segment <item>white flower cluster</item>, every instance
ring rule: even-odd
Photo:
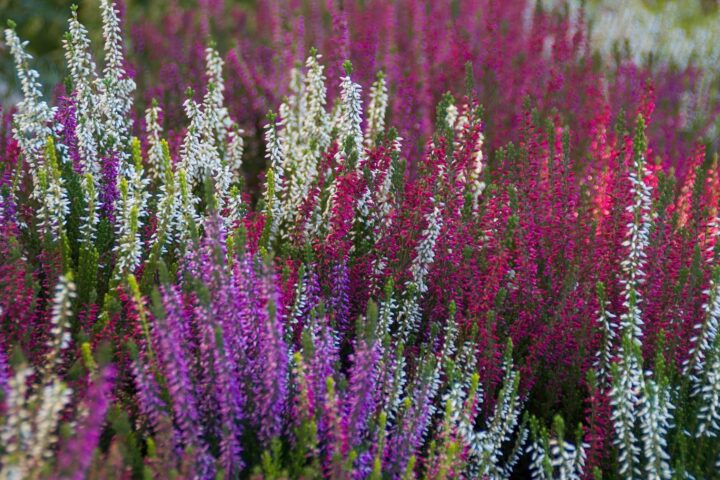
[[[600,348],[596,354],[594,365],[597,373],[599,387],[604,390],[607,388],[609,380],[611,363],[613,359],[615,342],[618,336],[617,332],[618,326],[615,320],[616,316],[608,310],[609,305],[609,301],[604,300],[604,298],[600,298],[600,305],[598,315],[598,321],[602,337]]]
[[[53,137],[48,137],[45,153],[44,169],[37,171],[38,184],[35,190],[35,196],[40,195],[40,207],[38,213],[40,227],[44,234],[57,241],[61,239],[62,233],[70,207],[59,165]]]
[[[8,394],[6,400],[6,414],[0,432],[0,477],[10,479],[38,478],[45,464],[46,457],[52,454],[52,448],[58,439],[57,432],[63,410],[69,403],[72,390],[54,376],[47,379],[33,390],[29,390],[27,385],[34,372],[31,367],[21,367],[10,380]]]
[[[473,360],[469,369],[463,364],[461,373],[457,374],[444,398],[446,408],[443,428],[452,432],[452,437],[457,439],[461,450],[467,455],[466,478],[508,478],[523,451],[523,445],[527,438],[527,430],[523,427],[519,428],[522,409],[522,403],[518,394],[519,376],[513,366],[511,355],[507,352],[503,365],[504,377],[492,415],[487,420],[485,429],[478,430],[476,426],[481,415],[483,398],[482,388],[479,384],[479,375],[474,370]],[[503,453],[514,436],[517,440],[509,455],[505,459]]]
[[[641,425],[641,430],[643,438],[643,451],[645,459],[645,467],[644,478],[651,480],[663,480],[672,478],[672,470],[670,466],[670,457],[667,450],[667,438],[669,430],[672,426],[672,411],[674,407],[671,401],[671,391],[667,386],[659,384],[651,378],[648,371],[645,385],[643,405],[640,411]]]
[[[185,170],[191,191],[209,179],[213,181],[216,197],[221,207],[225,205],[234,175],[232,168],[239,168],[242,155],[242,144],[237,127],[230,118],[227,109],[224,105],[224,82],[222,76],[223,62],[215,48],[209,47],[206,50],[206,69],[208,84],[202,103],[198,104],[189,95],[184,104],[186,113],[191,123],[182,144],[180,166]]]
[[[691,338],[692,345],[689,354],[690,356],[684,364],[685,373],[689,375],[691,380],[694,391],[697,391],[702,381],[702,376],[706,367],[706,357],[713,354],[718,333],[718,326],[720,319],[720,268],[713,272],[713,277],[710,282],[710,288],[702,293],[707,296],[707,301],[703,304],[704,316],[703,322],[699,323],[693,327],[700,332]]]
[[[50,332],[50,337],[48,345],[49,350],[47,360],[48,367],[52,369],[60,360],[60,355],[70,344],[70,318],[72,314],[72,303],[75,297],[75,283],[74,285],[72,274],[68,272],[67,274],[60,277],[56,286],[53,302],[50,322],[52,326]]]
[[[547,432],[542,431],[542,438],[537,438],[527,447],[531,457],[530,470],[532,480],[580,480],[585,477],[586,449],[590,446],[584,443],[577,446],[565,440],[562,436],[548,438]],[[560,424],[561,435],[563,426],[561,419],[557,417],[555,422],[556,426]]]
[[[361,88],[359,84],[353,82],[350,76],[350,72],[348,67],[347,75],[341,78],[341,101],[339,110],[341,117],[339,124],[340,126],[340,138],[342,142],[342,147],[350,148],[350,152],[344,152],[348,155],[354,153],[361,157],[363,150],[363,135],[361,126],[362,118],[362,109]]]
[[[485,139],[484,134],[480,131],[478,133],[471,152],[471,159],[467,173],[464,171],[459,172],[459,178],[461,182],[469,187],[472,193],[473,209],[477,210],[480,196],[485,188],[485,183],[481,180],[481,176],[484,166],[484,157],[483,148]],[[448,109],[448,124],[455,129],[455,144],[456,150],[466,140],[465,136],[468,129],[474,126],[477,126],[481,119],[477,115],[469,116],[470,105],[463,105],[459,113],[453,103]],[[451,118],[451,107],[454,108],[453,118]],[[471,124],[471,118],[475,123]],[[453,120],[452,124],[449,120]]]
[[[54,115],[54,110],[42,99],[41,86],[38,80],[39,76],[38,72],[30,68],[31,55],[24,50],[29,42],[22,42],[13,28],[9,28],[5,30],[6,44],[14,58],[18,76],[20,80],[23,97],[17,105],[17,112],[14,117],[15,125],[13,129],[13,135],[18,142],[24,154],[25,161],[29,163],[34,181],[33,185],[37,188],[38,180],[34,173],[43,167],[44,163],[43,159],[44,151],[48,138],[52,132],[49,125]]]
[[[117,252],[116,269],[117,278],[124,278],[127,274],[132,273],[140,264],[143,244],[140,231],[141,219],[148,216],[147,206],[149,195],[146,189],[149,179],[145,178],[140,149],[140,141],[133,137],[132,146],[133,169],[132,167],[130,179],[120,178],[120,195],[116,204],[116,211],[118,218],[116,222],[116,235],[119,240],[113,250]]]
[[[288,233],[288,227],[299,219],[299,207],[309,194],[310,190],[317,180],[319,164],[322,152],[328,148],[331,142],[331,125],[329,113],[326,109],[327,93],[325,82],[324,67],[319,63],[321,58],[320,54],[312,54],[307,59],[305,77],[299,69],[294,69],[291,73],[290,95],[279,108],[280,120],[278,125],[267,127],[267,134],[269,157],[273,170],[275,183],[275,210],[273,214],[273,236],[285,237]],[[320,212],[314,212],[314,218],[308,222],[319,229]],[[314,232],[316,228],[309,228]]]
[[[379,133],[384,132],[386,111],[388,104],[388,91],[384,73],[378,73],[376,81],[372,85],[370,91],[370,99],[367,117],[367,125],[365,135],[365,143],[367,147],[372,148],[375,144],[376,137]]]
[[[337,142],[336,162],[339,166],[356,168],[361,167],[365,158],[365,145],[371,146],[384,127],[384,119],[387,106],[387,88],[382,74],[371,88],[368,124],[364,134],[361,126],[363,112],[360,86],[352,81],[349,73],[341,79],[340,96],[332,109],[328,111],[324,69],[320,62],[321,56],[313,51],[306,61],[304,70],[293,69],[291,73],[290,94],[280,107],[278,121],[273,116],[266,130],[267,157],[270,165],[268,181],[272,178],[273,198],[266,197],[266,210],[271,221],[269,228],[270,241],[287,237],[294,225],[303,225],[303,233],[307,238],[317,235],[326,225],[336,199],[336,171],[318,172],[321,156],[333,142]],[[379,192],[366,193],[360,203],[360,209],[382,217],[382,210],[374,212],[375,204],[381,207],[389,195],[391,170],[370,172],[380,188]],[[302,216],[301,207],[316,186],[320,190],[321,200],[309,215]],[[320,173],[327,183],[319,186]],[[350,72],[350,66],[346,63],[346,71]]]
[[[30,68],[31,56],[24,50],[28,43],[21,41],[12,27],[5,30],[6,43],[14,58],[23,96],[22,100],[17,105],[17,111],[14,117],[13,136],[19,144],[23,153],[23,159],[28,163],[33,185],[32,196],[40,202],[38,215],[42,232],[55,240],[59,240],[69,210],[69,206],[61,175],[54,144],[51,139],[52,130],[49,125],[56,111],[43,100],[37,71]]]
[[[95,179],[99,178],[100,166],[98,139],[103,135],[103,126],[101,122],[101,115],[98,109],[100,104],[97,90],[98,84],[96,65],[90,53],[90,43],[87,30],[79,21],[77,15],[77,9],[73,7],[71,17],[69,21],[69,31],[64,40],[65,54],[75,93],[76,111],[76,132],[81,164],[85,172],[92,174]]]
[[[627,234],[622,246],[628,248],[628,253],[621,265],[625,276],[622,281],[624,288],[623,293],[626,312],[621,315],[620,320],[623,331],[628,333],[637,345],[641,345],[642,329],[641,307],[642,300],[639,289],[645,278],[646,251],[649,241],[649,236],[652,223],[651,209],[652,207],[651,188],[645,181],[648,173],[645,163],[644,152],[636,154],[633,166],[629,175],[631,186],[632,203],[625,208],[632,215],[632,219],[627,225]]]
[[[619,473],[627,478],[639,478],[641,471],[640,455],[641,451],[635,431],[635,426],[639,416],[639,411],[643,400],[642,393],[644,384],[637,346],[626,337],[623,348],[619,356],[619,362],[613,365],[613,382],[610,394],[612,408],[611,417],[615,431],[614,442],[618,448]]]
[[[146,110],[145,117],[148,145],[148,173],[153,182],[160,182],[164,177],[164,155],[162,145],[162,134],[163,130],[160,121],[162,110],[157,101],[153,100],[151,106]]]
[[[699,403],[698,421],[696,434],[697,438],[706,437],[716,437],[720,432],[720,339],[718,335],[718,325],[720,317],[720,267],[715,267],[713,271],[709,289],[703,293],[708,297],[703,309],[705,314],[702,322],[696,325],[694,329],[699,330],[698,334],[690,338],[693,344],[690,350],[690,357],[684,365],[685,372],[690,378],[692,396],[696,397]]]
[[[623,245],[628,248],[628,254],[621,264],[625,276],[622,280],[625,312],[620,316],[621,336],[617,362],[612,367],[612,387],[609,393],[611,400],[611,417],[616,433],[614,441],[618,449],[619,473],[626,478],[641,478],[668,479],[672,477],[667,450],[667,436],[671,425],[672,391],[659,374],[654,376],[652,371],[643,371],[641,294],[639,289],[645,278],[646,253],[652,221],[652,208],[651,189],[645,180],[648,174],[645,162],[644,124],[640,119],[636,136],[636,150],[629,176],[631,187],[632,203],[625,208],[633,218],[627,226],[627,235]],[[608,318],[604,333],[609,343],[612,327]],[[608,358],[608,351],[599,352],[602,362]],[[642,439],[638,439],[636,433],[639,422]],[[663,370],[656,364],[659,373]]]
[[[717,437],[720,432],[720,356],[716,352],[709,361],[703,382],[697,391],[700,399],[700,407],[698,415],[698,427],[696,437],[709,437],[713,438]]]
[[[401,305],[400,316],[401,321],[400,330],[400,337],[407,340],[411,332],[415,331],[420,320],[420,310],[419,301],[428,288],[425,280],[435,257],[435,246],[440,234],[443,222],[441,206],[435,204],[432,211],[426,217],[427,228],[422,232],[422,237],[416,248],[416,255],[410,267],[411,278],[406,286],[406,295]]]
[[[70,345],[69,319],[72,314],[71,309],[76,290],[70,273],[58,279],[52,306],[50,338],[47,345],[49,349],[45,364],[34,385],[28,384],[34,372],[32,368],[21,365],[9,382],[5,401],[6,409],[4,418],[0,419],[0,478],[37,478],[45,464],[45,458],[51,454],[51,450],[58,439],[57,432],[62,413],[70,400],[72,390],[54,374],[61,354]]]
[[[129,114],[132,108],[135,83],[128,75],[125,69],[125,62],[123,54],[123,43],[118,12],[114,1],[108,0],[101,0],[100,6],[101,10],[104,43],[105,63],[102,82],[98,82],[98,89],[101,99],[98,104],[105,121],[103,132],[106,151],[115,152],[120,156],[119,172],[123,175],[130,176],[133,165],[129,161],[130,157],[127,150],[132,122]]]

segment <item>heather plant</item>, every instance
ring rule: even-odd
[[[114,1],[101,1],[103,64],[94,58],[88,33],[72,9],[64,45],[69,69],[65,92],[53,107],[43,100],[38,76],[12,24],[4,33],[24,88],[11,125],[2,122],[0,305],[0,409],[3,413],[0,476],[11,478],[568,478],[712,478],[720,455],[718,311],[718,158],[695,148],[687,174],[675,175],[664,143],[650,141],[657,91],[649,84],[625,102],[622,95],[589,95],[579,103],[558,103],[569,84],[545,97],[534,91],[509,114],[488,97],[488,77],[469,62],[447,86],[466,85],[437,97],[427,90],[430,59],[418,54],[405,75],[420,75],[419,86],[398,81],[398,65],[376,72],[365,60],[352,64],[346,12],[332,11],[333,39],[329,63],[313,48],[303,63],[295,63],[301,43],[288,56],[287,86],[274,85],[285,97],[265,118],[263,139],[240,128],[246,120],[233,104],[231,56],[225,64],[217,43],[201,46],[203,79],[178,98],[166,95],[145,105],[135,101],[136,82],[125,56],[120,16]],[[539,42],[549,30],[565,39],[567,25],[538,11],[530,30]],[[267,155],[267,169],[251,182],[245,165],[259,144]],[[415,113],[403,110],[398,88],[417,88],[422,105]],[[567,60],[565,73],[577,73],[568,58],[582,49],[558,43],[552,53]],[[500,33],[493,38],[514,53],[526,49]],[[410,20],[430,28],[423,16],[433,13],[414,6]],[[577,82],[588,87],[603,74],[593,71]],[[538,60],[534,66],[547,73],[555,68]],[[427,51],[422,37],[411,51]],[[497,80],[514,71],[505,64]],[[501,16],[517,8],[491,10]]]

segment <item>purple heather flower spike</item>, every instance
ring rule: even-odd
[[[56,134],[58,135],[57,147],[63,153],[62,160],[70,160],[75,172],[80,174],[84,172],[78,144],[78,139],[76,133],[76,128],[77,124],[75,100],[74,96],[69,97],[64,96],[59,99],[60,104],[55,113],[54,121]]]
[[[344,419],[350,440],[350,446],[355,448],[365,437],[368,419],[374,413],[377,401],[376,397],[378,373],[378,363],[380,356],[380,347],[374,339],[369,343],[364,339],[358,338],[355,343],[355,351],[351,356],[353,363],[349,377],[349,387],[346,393]]]
[[[347,262],[347,258],[333,266],[332,275],[332,291],[329,305],[335,315],[335,321],[338,330],[342,336],[350,335],[352,328],[350,320],[349,290],[350,284]]]
[[[119,156],[113,153],[105,157],[101,161],[101,185],[99,197],[101,213],[101,217],[106,217],[113,225],[115,221],[115,205],[119,197],[118,183],[117,180],[118,176]]]
[[[9,378],[10,372],[7,357],[4,350],[4,346],[0,342],[0,399],[4,398],[8,388]],[[2,402],[0,402],[0,411],[2,411]]]
[[[158,356],[164,371],[164,377],[171,400],[177,430],[176,435],[176,442],[181,449],[191,447],[200,454],[207,450],[203,440],[203,430],[199,417],[197,393],[191,377],[191,370],[192,364],[187,351],[187,339],[182,332],[188,332],[188,320],[179,289],[173,286],[169,286],[162,289],[163,301],[165,312],[164,318],[159,319],[153,332],[158,348]]]
[[[81,408],[85,413],[85,417],[81,419],[74,434],[63,443],[57,455],[57,464],[58,478],[81,480],[86,478],[87,471],[90,466],[102,432],[107,412],[113,399],[112,394],[116,374],[114,366],[107,366],[101,370],[87,392]]]

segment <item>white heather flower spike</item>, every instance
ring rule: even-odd
[[[169,148],[166,141],[161,140],[162,160],[162,179],[157,197],[157,227],[151,239],[151,244],[161,253],[166,252],[166,245],[172,243],[175,238],[173,228],[175,224],[175,219],[178,214],[178,203],[177,192],[180,186],[177,174],[174,172],[169,154]]]
[[[720,351],[716,343],[715,350],[710,356],[707,363],[704,381],[699,388],[698,394],[700,401],[700,409],[698,413],[698,425],[696,437],[717,438],[720,433],[720,355],[716,352]]]
[[[716,341],[720,320],[720,267],[716,267],[713,271],[709,289],[702,293],[707,296],[706,303],[703,304],[703,309],[705,313],[703,322],[695,325],[694,329],[699,331],[696,335],[691,338],[692,345],[690,351],[690,356],[683,366],[685,374],[690,376],[692,391],[695,395],[702,387],[702,378],[706,368],[706,356],[712,353],[712,348]]]
[[[624,275],[622,282],[625,312],[620,316],[622,343],[620,347],[618,364],[613,364],[611,398],[611,417],[616,433],[614,441],[618,449],[619,474],[627,478],[640,478],[644,469],[646,478],[663,479],[672,477],[667,450],[667,436],[670,425],[671,414],[670,391],[661,381],[652,378],[651,372],[642,373],[642,316],[640,287],[645,278],[646,253],[652,221],[652,207],[651,190],[646,181],[648,173],[644,158],[646,146],[644,120],[639,117],[634,140],[635,149],[630,177],[632,202],[626,209],[632,216],[623,245],[628,248],[628,254],[621,264]],[[636,436],[638,421],[642,435],[642,450]],[[641,453],[644,454],[645,466],[641,465]]]
[[[114,0],[101,0],[100,4],[103,26],[102,24],[104,42],[105,60],[104,75],[111,78],[120,76],[124,73],[124,59],[122,49],[122,34],[120,25],[119,14]]]
[[[14,117],[13,136],[20,146],[24,154],[25,160],[31,166],[30,170],[33,180],[33,187],[38,188],[37,172],[43,168],[44,164],[43,155],[47,139],[52,132],[49,125],[53,118],[54,112],[42,98],[41,85],[38,80],[39,74],[30,68],[31,55],[26,52],[25,48],[28,43],[21,41],[14,29],[14,24],[11,24],[11,28],[4,30],[6,43],[14,59],[18,77],[20,81],[23,97],[17,105],[17,112]]]
[[[67,216],[70,211],[70,206],[64,186],[64,182],[60,171],[54,142],[52,137],[47,137],[44,168],[37,172],[38,184],[34,193],[41,203],[38,213],[39,225],[44,234],[56,241],[60,240]]]
[[[120,195],[116,204],[116,210],[118,214],[118,220],[116,224],[116,235],[119,240],[113,250],[118,253],[116,268],[117,278],[123,278],[128,274],[133,272],[139,265],[141,260],[143,243],[140,230],[141,219],[147,216],[147,210],[148,194],[146,188],[148,181],[144,176],[140,143],[137,138],[132,138],[133,164],[132,175],[129,180],[125,178],[120,178]]]
[[[316,156],[330,145],[330,131],[329,116],[326,110],[327,96],[327,92],[325,84],[324,68],[319,62],[322,56],[318,54],[313,55],[311,51],[311,55],[307,58],[306,63],[307,74],[305,78],[305,83],[304,90],[306,101],[307,115],[302,127],[308,142],[311,138],[317,143],[313,151]]]
[[[131,187],[129,187],[127,180],[123,178],[120,184],[120,196],[116,207],[118,214],[117,230],[116,234],[118,241],[112,251],[117,252],[116,269],[118,279],[123,278],[128,274],[133,272],[140,262],[142,251],[142,242],[139,230],[139,218],[140,214],[139,209],[134,200],[134,196],[131,192]]]
[[[95,239],[96,229],[99,220],[98,211],[99,201],[93,177],[90,173],[86,173],[81,184],[83,194],[86,204],[86,209],[81,220],[80,230],[82,238],[82,243],[91,248]]]
[[[325,78],[323,72],[323,68],[319,63],[320,55],[311,55],[306,62],[307,74],[300,88],[299,96],[296,100],[298,114],[293,118],[292,113],[289,125],[298,127],[296,132],[291,129],[289,138],[293,139],[293,145],[287,144],[288,150],[285,158],[287,171],[292,171],[292,176],[287,178],[286,201],[286,209],[289,215],[291,211],[296,222],[300,218],[296,213],[302,203],[309,194],[311,186],[318,176],[318,166],[322,154],[330,144],[330,128],[328,120],[328,115],[325,109],[326,99]],[[298,74],[298,81],[303,80],[302,75]]]
[[[719,287],[720,267],[716,267],[712,274],[710,289],[704,292],[708,296],[708,300],[703,306],[705,317],[703,323],[696,325],[695,329],[700,330],[699,334],[691,340],[695,342],[690,352],[691,356],[685,366],[685,373],[690,375],[691,385],[691,394],[699,398],[699,409],[697,430],[695,434],[697,438],[716,438],[720,432],[720,338],[718,334],[718,319],[720,315],[720,296]]]
[[[610,375],[610,369],[614,352],[614,343],[617,337],[617,326],[615,320],[615,315],[608,311],[606,307],[610,306],[610,302],[601,298],[601,303],[598,314],[598,321],[602,335],[601,345],[596,355],[594,366],[597,372],[600,388],[604,391],[608,387]]]
[[[200,219],[197,218],[196,207],[197,198],[192,193],[189,186],[186,171],[181,167],[175,173],[176,184],[175,189],[175,200],[173,204],[172,223],[171,228],[173,232],[172,238],[176,244],[176,248],[178,255],[184,251],[185,246],[189,244],[191,236],[191,220],[197,224]]]
[[[635,426],[639,416],[639,408],[643,400],[644,380],[638,358],[637,347],[631,338],[629,332],[625,335],[621,349],[619,363],[613,365],[613,382],[610,396],[612,409],[611,416],[615,431],[614,442],[618,448],[619,474],[626,478],[639,478],[641,474],[640,456],[641,452],[635,432]]]
[[[627,226],[628,231],[623,246],[628,247],[628,256],[620,263],[625,277],[622,281],[624,285],[623,293],[624,299],[623,305],[627,310],[621,315],[620,320],[623,331],[629,332],[635,344],[641,345],[642,329],[641,306],[642,300],[639,287],[645,280],[646,249],[649,242],[649,237],[652,221],[652,190],[645,180],[649,174],[645,162],[645,151],[635,153],[631,171],[629,176],[631,185],[632,203],[625,208],[632,214],[633,219]]]
[[[265,200],[271,202],[271,213],[270,240],[272,241],[277,237],[281,223],[284,217],[289,213],[285,211],[282,199],[284,195],[285,181],[283,152],[284,152],[283,140],[278,134],[278,129],[273,117],[271,116],[270,121],[266,127],[265,137],[267,148],[266,156],[268,160],[269,168],[272,170],[274,183],[274,198]]]
[[[504,377],[493,413],[488,419],[485,430],[476,430],[478,419],[482,414],[483,393],[479,381],[479,374],[474,371],[467,377],[461,374],[459,379],[454,379],[444,399],[446,405],[447,419],[452,425],[452,429],[463,450],[467,450],[466,478],[507,478],[522,449],[527,433],[524,428],[518,429],[522,405],[518,392],[519,380],[518,373],[514,368],[508,351],[503,365]],[[516,447],[505,463],[502,460],[502,453],[516,432]],[[462,379],[470,378],[469,384]]]
[[[7,479],[14,473],[16,478],[23,478],[22,466],[12,460],[28,449],[31,433],[29,429],[29,413],[25,407],[28,388],[28,380],[33,374],[33,368],[22,366],[16,369],[15,375],[9,378],[5,408],[6,406],[4,424],[1,430],[0,440],[5,449],[5,456],[0,458],[0,463],[8,473]]]
[[[232,174],[232,180],[236,182],[242,180],[242,159],[244,152],[244,141],[242,135],[244,131],[238,128],[234,128],[229,133],[227,150],[226,155],[226,162]]]
[[[484,165],[484,156],[483,151],[484,139],[484,135],[481,131],[477,133],[477,138],[474,144],[469,171],[466,179],[464,172],[460,172],[460,177],[462,181],[468,184],[472,193],[473,205],[473,209],[477,210],[479,202],[479,198],[485,188],[485,183],[480,180]],[[464,140],[465,129],[468,125],[469,106],[463,106],[463,112],[457,121],[456,132],[456,148],[459,148],[460,142]]]
[[[206,62],[208,85],[201,105],[192,99],[192,91],[188,90],[188,97],[183,104],[190,123],[182,144],[180,165],[186,172],[190,190],[211,178],[214,184],[216,198],[221,209],[228,207],[230,187],[233,181],[239,179],[243,148],[243,143],[240,130],[231,119],[224,104],[224,82],[222,76],[223,61],[217,51],[209,46],[206,50]]]
[[[96,94],[97,75],[96,66],[90,51],[90,42],[86,28],[79,21],[77,15],[77,8],[73,8],[71,17],[69,21],[69,30],[64,41],[65,53],[75,94],[76,110],[76,132],[81,163],[85,172],[92,174],[98,180],[100,171],[100,164],[97,139],[102,131],[102,127],[98,110],[103,100]]]
[[[291,69],[290,96],[280,105],[278,122],[274,129],[280,151],[276,158],[281,169],[278,173],[282,180],[280,189],[276,189],[276,207],[280,209],[281,216],[276,219],[278,226],[277,234],[282,236],[286,233],[282,229],[286,214],[289,218],[296,210],[293,206],[293,202],[299,199],[303,184],[311,179],[299,178],[293,174],[294,171],[307,170],[300,165],[304,160],[305,139],[301,135],[301,121],[307,115],[305,106],[306,98],[303,94],[303,74],[298,68]],[[273,169],[277,163],[272,162]],[[267,144],[271,145],[269,137]],[[269,153],[272,154],[272,146]]]
[[[41,377],[42,383],[34,386],[34,390],[28,391],[28,381],[33,375],[33,369],[22,365],[10,380],[6,404],[4,423],[0,429],[0,444],[3,448],[0,457],[0,477],[4,479],[40,478],[47,467],[47,458],[53,455],[52,447],[58,440],[57,430],[62,418],[62,414],[71,399],[72,390],[54,375]]]
[[[370,94],[370,99],[367,117],[367,125],[365,135],[365,143],[370,149],[375,145],[375,140],[377,135],[384,130],[385,122],[385,117],[388,104],[388,92],[384,74],[379,72],[376,80],[371,87]]]
[[[108,152],[116,152],[120,157],[119,170],[122,175],[129,176],[133,165],[128,161],[129,157],[126,151],[132,124],[129,114],[131,110],[135,83],[126,73],[119,16],[115,2],[110,0],[101,0],[100,5],[101,10],[104,45],[105,61],[103,72],[103,79],[98,81],[98,87],[102,100],[100,104],[100,108],[104,115],[105,124],[103,133],[106,141],[105,148]]]
[[[145,118],[148,143],[148,166],[149,174],[153,181],[156,182],[162,179],[164,175],[164,157],[162,145],[162,134],[163,130],[160,124],[160,118],[162,114],[162,110],[157,101],[153,100],[151,105],[146,111]]]
[[[75,296],[75,286],[72,275],[70,272],[60,277],[56,286],[52,305],[50,338],[48,342],[49,349],[46,364],[49,373],[61,360],[61,354],[70,344],[71,337],[70,330],[70,318],[72,315],[72,303]]]
[[[345,147],[346,142],[350,144],[351,148],[358,156],[358,163],[363,154],[363,138],[361,126],[362,116],[362,107],[361,88],[359,84],[353,82],[350,76],[351,67],[348,61],[345,65],[346,76],[342,77],[340,86],[341,90],[341,114],[340,137],[342,142],[341,147]]]
[[[204,167],[204,160],[202,156],[205,149],[202,144],[202,137],[204,122],[203,114],[198,103],[193,100],[188,91],[188,96],[183,104],[185,112],[190,122],[181,146],[180,155],[180,165],[186,172],[189,181],[193,185],[202,178],[202,174]]]
[[[290,94],[279,108],[279,121],[276,127],[277,144],[279,149],[276,153],[277,162],[273,162],[277,182],[275,205],[280,212],[280,216],[276,218],[277,232],[273,234],[285,237],[290,233],[287,229],[294,223],[300,223],[299,209],[310,193],[311,188],[318,178],[318,167],[322,154],[331,143],[331,124],[326,107],[326,93],[324,69],[319,62],[321,57],[313,50],[305,63],[307,72],[306,76],[298,67],[291,70]],[[319,223],[319,215],[315,211],[309,220],[304,221],[306,235],[314,232]]]
[[[670,480],[672,476],[672,470],[670,466],[670,457],[667,451],[667,436],[672,424],[672,411],[674,407],[670,400],[669,389],[663,385],[659,385],[651,378],[646,378],[643,405],[640,413],[643,442],[643,451],[645,459],[645,478],[649,480]]]
[[[577,446],[563,439],[553,437],[545,442],[535,441],[528,447],[531,457],[530,471],[532,480],[581,480],[585,473],[585,465],[587,458],[586,449],[590,446],[584,443]],[[553,475],[548,476],[545,470],[546,463],[552,468]]]
[[[427,290],[425,279],[435,258],[435,246],[443,224],[440,205],[435,204],[432,211],[426,216],[427,226],[423,233],[420,241],[416,248],[416,256],[410,268],[412,278],[406,286],[406,297],[402,304],[400,314],[401,321],[400,332],[401,338],[407,340],[411,332],[415,331],[421,316],[419,302],[420,298]]]
[[[224,94],[225,86],[222,71],[224,63],[217,50],[211,46],[206,48],[206,73],[208,80],[208,88],[203,103],[203,108],[209,123],[208,127],[217,141],[222,143],[226,142],[232,123],[227,110],[224,105]]]

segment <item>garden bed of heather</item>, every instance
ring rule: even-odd
[[[717,154],[717,91],[697,85],[705,74],[692,66],[640,65],[627,51],[609,59],[594,53],[584,15],[518,1],[258,2],[251,10],[208,0],[195,10],[176,5],[123,26],[125,10],[110,0],[99,0],[102,36],[81,24],[77,8],[68,9],[65,82],[45,86],[13,22],[4,32],[4,53],[14,60],[20,93],[0,124],[0,479],[250,478],[255,479],[711,479],[720,471],[720,179]],[[703,90],[703,116],[688,115],[688,97]]]

